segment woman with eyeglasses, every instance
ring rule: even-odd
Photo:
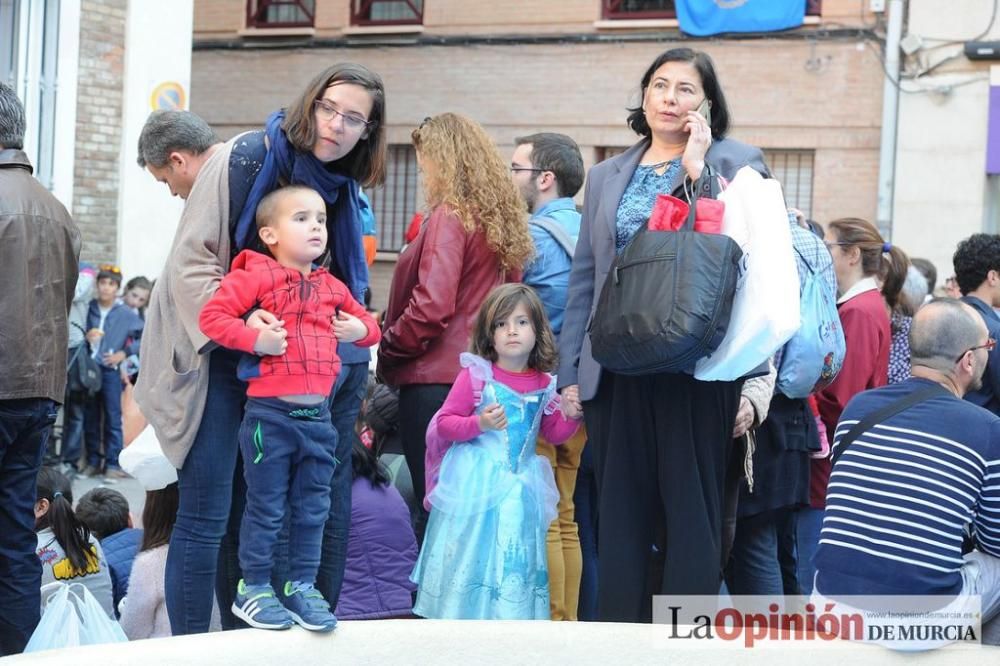
[[[707,166],[728,180],[746,165],[769,177],[760,149],[725,137],[731,124],[728,106],[710,56],[685,47],[664,51],[649,64],[640,80],[640,103],[629,110],[628,125],[641,138],[631,149],[593,167],[587,177],[580,235],[570,276],[564,323],[560,338],[559,384],[564,404],[583,409],[598,487],[599,564],[598,605],[600,620],[635,622],[651,620],[651,594],[716,594],[720,588],[724,513],[731,512],[724,499],[727,466],[737,452],[733,442],[763,417],[749,395],[741,395],[743,382],[702,382],[693,377],[693,362],[686,372],[662,372],[633,377],[603,369],[592,357],[587,330],[612,263],[645,224],[660,193],[686,199],[685,185],[698,180]]]
[[[841,218],[826,225],[825,242],[831,253],[838,286],[838,311],[846,342],[846,353],[840,373],[832,383],[816,393],[820,416],[832,444],[840,416],[848,402],[859,392],[887,385],[890,349],[892,337],[889,312],[897,308],[909,266],[908,257],[902,250],[886,242],[872,223],[856,218]],[[817,547],[824,514],[825,498],[831,467],[829,458],[812,460],[810,480],[810,506],[799,510],[797,517],[797,539],[799,582],[802,594],[811,594],[815,569],[812,561]]]
[[[184,113],[150,118],[140,140],[140,163],[167,164],[160,179],[169,184],[175,170],[170,161],[150,157],[166,144],[179,164],[188,152],[206,156],[186,187],[177,191],[188,200],[161,286],[154,290],[151,309],[157,322],[195,318],[236,255],[244,249],[264,250],[257,244],[256,207],[267,194],[285,185],[306,185],[319,193],[327,206],[328,252],[320,258],[361,302],[369,280],[362,235],[361,186],[375,186],[384,180],[386,150],[384,86],[379,76],[360,64],[344,63],[329,66],[313,78],[290,104],[268,116],[264,128],[238,136],[221,146],[203,121]],[[208,631],[214,584],[225,629],[237,626],[230,609],[240,576],[236,552],[246,490],[238,463],[238,436],[247,386],[238,377],[239,353],[226,349],[200,350],[199,332],[182,342],[163,336],[173,374],[159,389],[173,394],[171,382],[204,403],[186,410],[202,416],[192,437],[183,432],[175,438],[187,447],[170,459],[179,467],[179,508],[166,567],[166,602],[174,635]],[[325,527],[321,563],[313,599],[336,606],[344,571],[350,515],[351,467],[339,464],[332,478],[330,517]],[[370,351],[340,344],[341,371],[332,394],[331,417],[339,435],[336,458],[350,461],[354,425],[366,387]],[[248,327],[282,329],[281,313],[257,311],[248,317]],[[189,150],[192,123],[198,123],[199,149]],[[162,325],[170,335],[183,337],[188,330]],[[274,596],[260,603],[279,603]]]
[[[525,206],[494,143],[481,126],[467,118],[450,112],[426,119],[411,135],[423,181],[427,210],[418,234],[400,255],[394,272],[378,355],[378,372],[385,382],[399,387],[399,430],[416,497],[422,500],[426,492],[424,471],[425,433],[432,416],[442,405],[459,371],[459,355],[468,349],[470,334],[480,306],[490,291],[502,283],[519,281],[523,267],[534,251]],[[418,543],[422,542],[427,515],[421,506],[414,525]]]

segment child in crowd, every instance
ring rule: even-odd
[[[539,429],[548,442],[559,445],[575,433],[580,422],[567,419],[561,411],[554,377],[546,373],[556,365],[555,342],[541,302],[529,286],[508,283],[493,290],[481,306],[473,331],[470,354],[461,355],[462,369],[440,411],[436,414],[428,430],[428,496],[431,509],[425,540],[412,578],[419,586],[414,613],[423,617],[449,619],[550,619],[546,537],[548,526],[556,516],[557,492],[550,463],[534,451]],[[454,442],[441,461],[436,486],[433,482],[434,457],[440,452],[433,439]]]
[[[165,572],[169,541],[176,518],[178,506],[178,484],[174,482],[159,490],[147,491],[142,517],[143,528],[141,548],[135,559],[132,567],[130,592],[121,604],[121,625],[127,637],[131,640],[172,636],[165,600]]]
[[[126,478],[127,474],[121,470],[117,459],[123,446],[121,399],[124,378],[120,365],[131,354],[138,354],[143,320],[117,298],[122,278],[119,268],[109,265],[102,265],[97,277],[97,298],[91,301],[87,319],[87,339],[93,357],[101,367],[102,381],[101,391],[87,403],[85,419],[85,434],[87,454],[87,466],[83,472],[90,477],[101,473],[100,447],[103,433],[104,461],[103,472],[109,478]]]
[[[76,516],[72,507],[73,498],[69,478],[50,467],[42,467],[38,474],[36,500],[34,511],[36,520],[37,546],[36,552],[42,565],[42,587],[55,582],[80,583],[87,587],[111,619],[115,618],[113,607],[113,589],[109,568],[100,544],[87,527]]]
[[[149,300],[152,287],[152,282],[144,276],[138,276],[131,279],[127,282],[122,295],[122,302],[143,319],[145,314],[145,310]]]
[[[322,534],[330,508],[330,484],[334,469],[337,434],[332,425],[327,399],[340,370],[337,341],[371,347],[381,338],[379,329],[343,283],[312,263],[322,255],[327,245],[326,206],[319,194],[307,187],[291,186],[274,191],[262,200],[256,212],[257,233],[271,256],[248,250],[239,253],[216,293],[201,311],[200,326],[205,335],[223,346],[251,354],[240,365],[240,376],[249,383],[247,403],[239,437],[247,488],[246,506],[240,532],[239,559],[244,578],[239,582],[232,612],[252,627],[283,630],[295,622],[312,631],[331,631],[337,622],[326,601],[314,585],[319,564]],[[278,534],[285,518],[287,504],[290,514],[290,578],[276,596],[269,583]],[[284,322],[285,329],[269,328],[260,332],[247,327],[241,316],[257,305]]]
[[[417,546],[408,508],[399,492],[391,485],[389,473],[382,465],[373,451],[356,439],[352,453],[353,480],[351,517],[345,574],[336,612],[339,619],[373,619],[412,616],[412,593],[417,587],[408,579],[417,558]]]
[[[93,266],[81,262],[73,300],[68,315],[68,373],[76,362],[78,355],[90,353],[85,336],[89,306],[94,296],[97,271]],[[63,423],[60,447],[60,456],[64,471],[68,474],[75,475],[78,471],[85,419],[85,411],[88,395],[86,391],[68,381],[63,409]]]
[[[118,612],[118,606],[122,598],[128,593],[130,574],[143,534],[142,530],[134,528],[128,502],[125,496],[116,490],[103,487],[96,487],[84,494],[77,503],[76,516],[91,532],[99,541],[109,566],[113,587],[113,604],[116,616],[120,616]]]

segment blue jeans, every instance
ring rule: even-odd
[[[589,443],[583,447],[574,495],[575,517],[578,527],[582,558],[582,571],[577,616],[580,621],[598,621],[598,559],[597,536],[597,490],[592,455],[592,448]]]
[[[228,570],[236,566],[235,553],[226,552],[234,546],[228,543],[220,552],[220,544],[230,522],[238,446],[238,433],[242,419],[246,385],[236,377],[238,353],[218,349],[213,351],[203,372],[209,372],[209,382],[204,413],[193,444],[178,474],[179,506],[170,541],[165,572],[165,599],[173,635],[179,635],[208,632],[214,592],[218,588],[218,599],[224,627],[233,627],[230,605],[236,589],[228,582],[240,574]]]
[[[343,365],[333,390],[330,406],[331,420],[338,437],[336,453],[337,464],[331,480],[330,511],[323,535],[322,556],[315,586],[334,609],[336,607],[343,581],[347,556],[347,544],[351,512],[351,490],[353,478],[351,461],[356,422],[367,390],[368,378],[368,363],[353,363]]]
[[[122,419],[121,405],[122,385],[121,375],[118,369],[101,366],[102,390],[87,402],[85,418],[85,430],[87,453],[87,462],[90,466],[101,469],[100,448],[102,430],[101,423],[103,415],[104,465],[106,469],[120,469],[118,458],[123,446]]]
[[[802,595],[810,595],[813,590],[815,571],[814,557],[818,549],[819,541],[825,510],[805,507],[798,510],[796,518],[796,550],[798,561],[798,580]]]
[[[239,438],[247,489],[245,509],[240,532],[239,560],[247,585],[262,585],[270,582],[280,533],[287,517],[290,526],[288,580],[314,584],[319,565],[323,530],[330,512],[330,487],[334,472],[337,435],[332,425],[327,405],[303,406],[272,398],[254,398],[248,400]]]
[[[70,465],[73,469],[77,469],[81,453],[87,396],[85,392],[71,392],[67,391],[63,407],[63,422],[60,455],[61,462]]]
[[[756,595],[781,596],[784,592],[779,541],[781,533],[780,528],[788,519],[793,510],[789,508],[783,508],[738,518],[730,563],[726,577],[727,587],[732,595]]]
[[[39,621],[40,605],[41,565],[36,553],[37,541],[33,508],[36,500],[37,478],[51,428],[56,418],[57,406],[51,399],[34,398],[13,400],[0,400],[0,656],[21,653]]]

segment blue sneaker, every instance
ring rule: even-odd
[[[333,630],[337,623],[337,619],[331,611],[328,603],[314,585],[299,582],[287,581],[283,589],[282,602],[295,622],[307,630],[321,632],[328,632]]]
[[[279,601],[270,585],[247,585],[243,579],[238,582],[237,595],[231,607],[233,614],[252,627],[263,629],[282,630],[290,628],[294,623],[293,618],[286,609]]]

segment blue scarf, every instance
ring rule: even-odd
[[[269,149],[239,217],[235,233],[235,240],[240,248],[250,248],[256,231],[255,214],[258,205],[263,198],[278,187],[279,175],[288,183],[307,186],[317,191],[326,202],[328,209],[328,247],[331,251],[335,271],[345,282],[355,299],[362,303],[369,277],[362,238],[358,182],[351,177],[330,170],[310,152],[299,152],[289,142],[281,126],[285,116],[284,111],[280,110],[268,117],[265,128]]]

